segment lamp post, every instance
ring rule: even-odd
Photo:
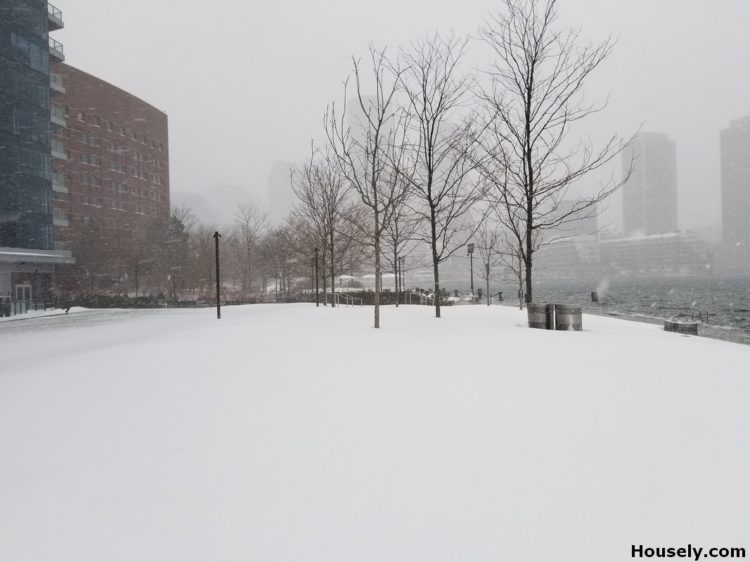
[[[316,307],[319,307],[319,283],[318,260],[319,250],[316,246],[314,249],[315,257],[315,283]]]
[[[473,261],[474,243],[469,243],[467,247],[467,253],[470,258],[470,287],[471,291],[472,305],[474,302],[474,295],[473,272]]]
[[[217,315],[217,319],[221,319],[220,296],[220,267],[219,244],[219,239],[221,236],[219,232],[215,231],[213,237],[215,240],[215,250],[216,284],[216,293]]]

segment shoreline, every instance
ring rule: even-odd
[[[687,322],[693,322],[698,324],[698,337],[702,337],[746,345],[750,345],[750,334],[744,332],[735,328],[727,326],[707,324],[701,321],[687,318],[689,319],[683,319]],[[593,307],[581,306],[582,313],[603,317],[663,326],[665,321],[678,319],[678,316],[666,317],[648,316],[643,314],[618,311],[607,311],[601,310],[601,306],[597,308]],[[518,305],[498,304],[501,306],[518,309]]]

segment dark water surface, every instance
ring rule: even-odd
[[[623,280],[594,282],[561,282],[543,281],[534,287],[534,301],[576,305],[582,307],[585,312],[636,319],[661,324],[665,319],[700,321],[699,334],[744,343],[750,343],[750,279],[703,279]],[[591,291],[598,291],[599,303],[591,302]]]

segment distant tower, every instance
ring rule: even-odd
[[[277,161],[272,163],[269,177],[268,188],[268,194],[269,208],[268,219],[271,225],[277,225],[283,222],[293,208],[295,197],[291,187],[290,176],[290,170],[296,167],[292,162]]]
[[[623,188],[623,227],[626,235],[667,233],[678,230],[676,162],[675,142],[662,133],[640,133],[623,153],[623,173],[627,172],[632,161],[634,170]]]
[[[720,137],[721,163],[722,212],[723,243],[731,269],[750,271],[750,116],[731,121],[728,128],[721,130]]]

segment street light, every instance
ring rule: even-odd
[[[473,272],[473,261],[474,243],[469,243],[467,247],[467,254],[470,258],[470,283],[472,303],[474,302],[474,295]]]
[[[318,264],[319,250],[316,246],[314,249],[315,257],[315,289],[316,307],[319,307],[319,277]]]
[[[220,280],[220,261],[219,244],[219,240],[222,236],[217,230],[213,235],[215,242],[215,257],[216,279],[216,297],[217,319],[221,319],[220,296],[220,289],[221,285]]]

